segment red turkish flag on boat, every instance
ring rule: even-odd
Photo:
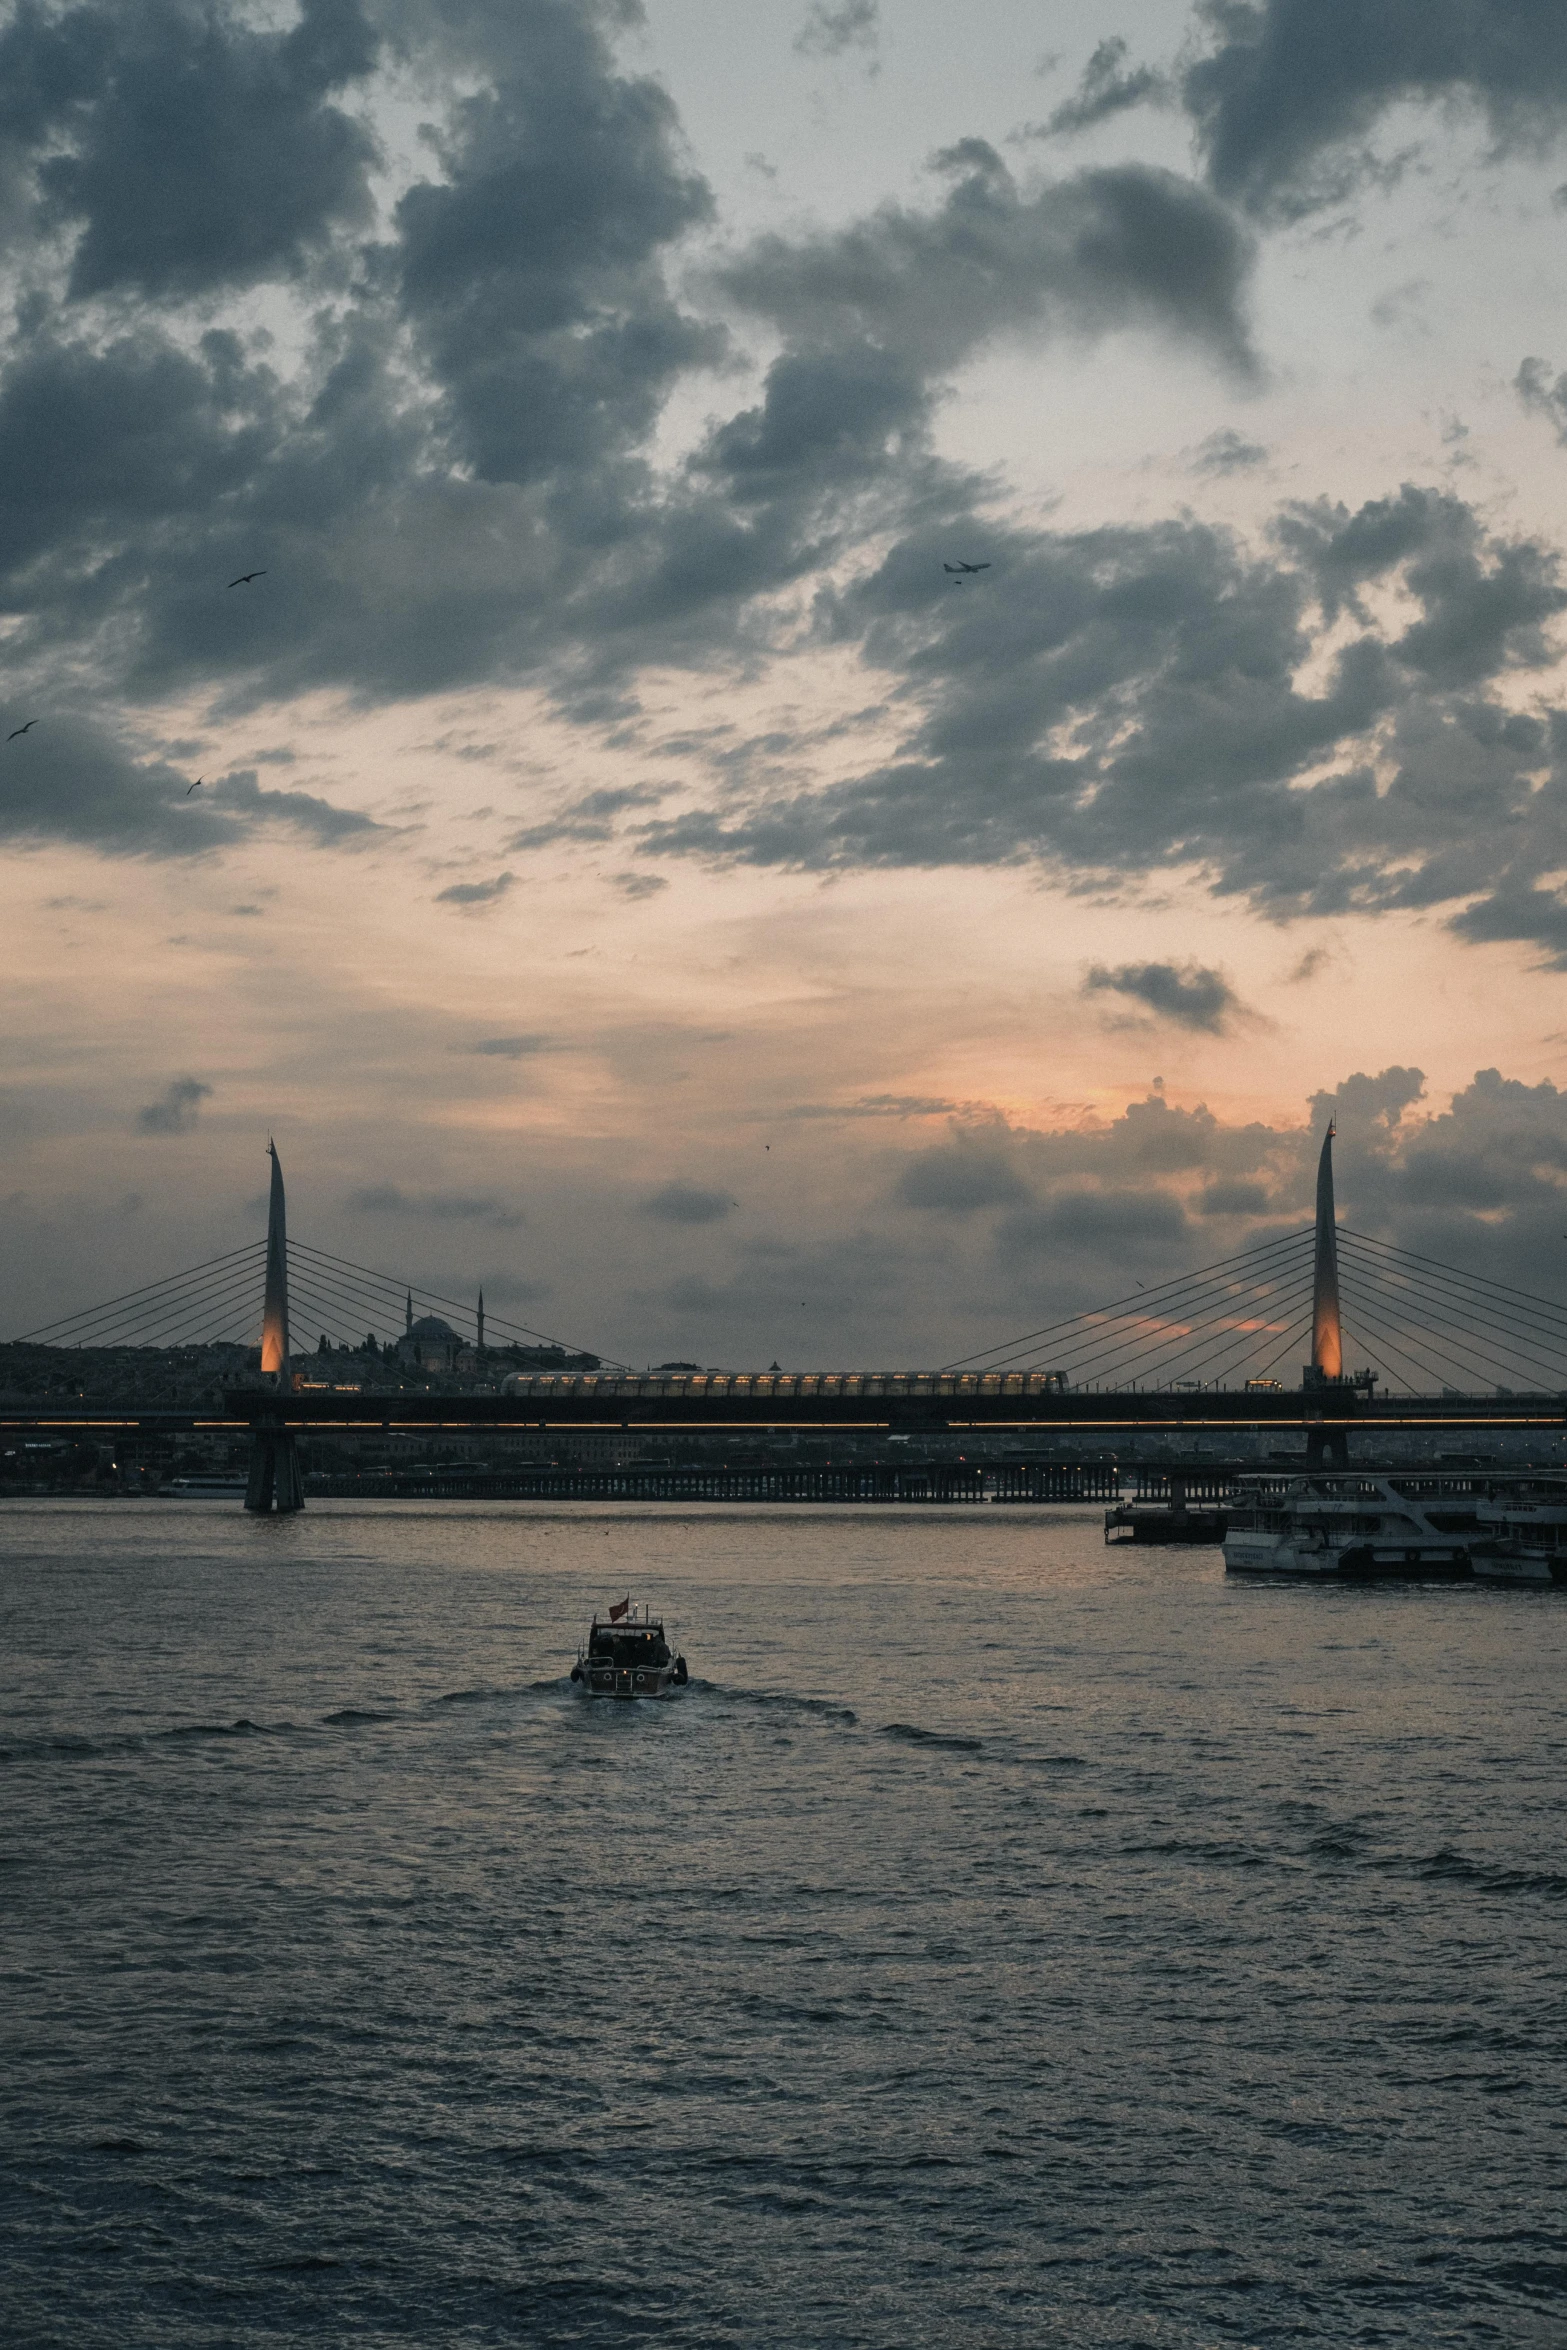
[[[628,1614],[631,1604],[628,1596],[625,1600],[610,1607],[609,1612],[609,1620],[614,1623]]]

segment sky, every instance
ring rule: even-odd
[[[4,952],[3,1323],[16,1333],[260,1235],[272,1134],[300,1238],[624,1360],[794,1367],[934,1365],[1302,1223],[1324,1124],[1337,1117],[1341,1211],[1359,1229],[1557,1298],[1567,1279],[1567,17],[1545,0],[1213,0],[1213,5],[801,0],[771,11],[547,0],[30,0],[0,10],[0,734],[0,827]]]

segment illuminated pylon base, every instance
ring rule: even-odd
[[[292,1432],[274,1426],[258,1425],[253,1430],[245,1509],[256,1514],[298,1512],[305,1507],[296,1438]]]

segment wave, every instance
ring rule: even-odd
[[[390,1712],[350,1708],[338,1710],[322,1718],[326,1726],[343,1727],[380,1724],[397,1720],[397,1714]]]
[[[1472,1860],[1451,1848],[1444,1847],[1429,1855],[1415,1857],[1406,1864],[1416,1876],[1428,1881],[1446,1881],[1470,1886],[1479,1891],[1498,1895],[1535,1894],[1554,1900],[1567,1899],[1567,1875],[1553,1871],[1510,1867]]]
[[[299,1736],[308,1734],[292,1720],[273,1724],[259,1723],[246,1716],[227,1722],[199,1722],[168,1725],[162,1728],[95,1736],[78,1733],[54,1733],[14,1742],[0,1749],[0,1763],[13,1763],[53,1756],[84,1760],[146,1751],[169,1743],[177,1746],[216,1740]]]
[[[217,1738],[285,1735],[295,1731],[296,1725],[289,1723],[274,1725],[260,1724],[247,1717],[240,1717],[229,1723],[199,1723],[176,1725],[152,1735],[163,1740],[191,1740]]]
[[[1126,1857],[1162,1857],[1196,1859],[1239,1868],[1258,1868],[1270,1865],[1270,1857],[1244,1842],[1213,1838],[1171,1836],[1157,1839],[1128,1842],[1118,1848]]]
[[[957,1751],[980,1751],[985,1743],[981,1737],[935,1731],[918,1725],[894,1722],[883,1726],[881,1735],[900,1742]]]

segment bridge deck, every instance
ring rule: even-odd
[[[538,1380],[514,1395],[246,1389],[226,1393],[222,1411],[158,1410],[79,1404],[71,1408],[25,1407],[0,1410],[0,1434],[238,1434],[258,1424],[347,1435],[395,1432],[675,1429],[741,1430],[802,1428],[905,1432],[1129,1432],[1160,1429],[1567,1428],[1567,1396],[1552,1394],[1375,1396],[1344,1390],[1066,1391],[1034,1378],[979,1381],[939,1375],[845,1375],[839,1376],[738,1375],[684,1380],[624,1377]]]

